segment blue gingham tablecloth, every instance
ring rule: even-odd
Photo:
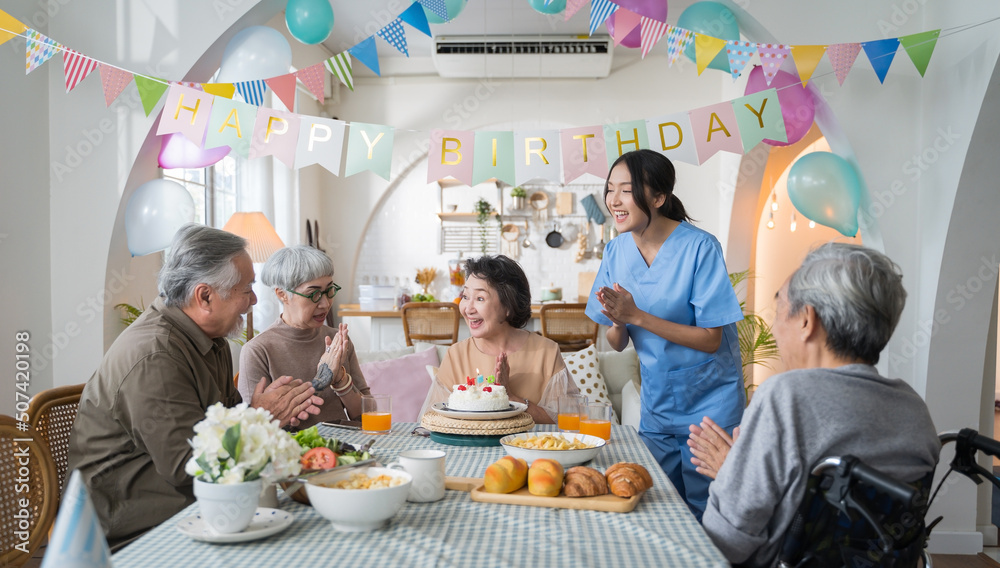
[[[617,461],[632,461],[647,467],[656,485],[645,493],[632,513],[618,513],[473,502],[468,493],[448,490],[444,499],[433,503],[407,503],[386,528],[364,533],[339,533],[311,507],[294,502],[279,492],[280,507],[296,517],[287,530],[261,540],[230,544],[213,544],[193,540],[177,530],[177,521],[197,513],[197,502],[112,556],[115,568],[147,568],[187,566],[228,566],[269,568],[349,565],[355,567],[410,566],[432,567],[611,566],[715,567],[728,566],[631,426],[613,426],[612,440],[589,465],[602,471]],[[506,454],[501,446],[477,447],[444,445],[410,433],[416,424],[396,423],[390,434],[377,437],[372,453],[384,464],[393,461],[399,452],[410,449],[438,449],[446,451],[446,472],[448,476],[481,477],[487,466]],[[371,438],[361,432],[320,426],[322,433],[359,446]],[[539,426],[535,430],[555,430],[552,426]]]

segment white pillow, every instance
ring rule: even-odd
[[[609,392],[614,393],[621,393],[626,385],[633,380],[641,382],[639,360],[635,349],[630,347],[621,352],[607,351],[599,353],[599,368],[606,381]]]
[[[611,402],[605,380],[600,371],[596,348],[592,345],[583,350],[571,353],[564,353],[563,358],[572,378],[583,395],[587,396],[589,402]],[[615,424],[619,423],[617,414],[612,406],[612,419]]]

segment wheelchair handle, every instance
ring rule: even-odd
[[[960,439],[967,444],[977,450],[992,456],[1000,456],[1000,442],[986,436],[981,435],[975,430],[965,428],[959,431],[946,431],[939,434],[939,438],[942,445],[952,442],[956,442]]]
[[[850,456],[842,457],[827,457],[814,467],[812,474],[821,476],[827,469],[845,467],[849,468],[846,475],[889,496],[893,499],[910,504],[915,504],[918,498],[918,492],[910,486],[885,475]]]

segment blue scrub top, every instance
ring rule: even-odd
[[[642,376],[640,430],[686,436],[689,424],[697,424],[707,415],[723,427],[739,424],[745,404],[741,359],[735,323],[744,317],[729,279],[720,244],[713,235],[682,221],[662,245],[651,266],[647,266],[630,232],[621,234],[607,244],[601,265],[588,301],[586,312],[591,319],[600,324],[609,326],[613,323],[603,314],[595,293],[602,287],[612,287],[616,282],[631,293],[638,308],[659,318],[677,323],[705,328],[722,327],[723,335],[719,349],[714,353],[707,353],[673,343],[645,329],[630,324],[626,327],[639,356]]]

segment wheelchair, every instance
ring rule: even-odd
[[[934,472],[912,483],[904,483],[891,478],[868,466],[854,456],[828,457],[814,467],[807,486],[806,495],[786,536],[779,558],[780,568],[808,568],[873,567],[906,568],[919,566],[922,559],[925,567],[932,568],[932,560],[925,548],[931,531],[941,517],[926,525],[925,516],[935,496],[951,472],[957,472],[980,484],[982,475],[1000,489],[1000,479],[977,463],[975,457],[977,450],[992,456],[1000,456],[1000,443],[971,429],[940,434],[942,445],[952,442],[956,443],[956,452],[949,469],[928,500]]]

